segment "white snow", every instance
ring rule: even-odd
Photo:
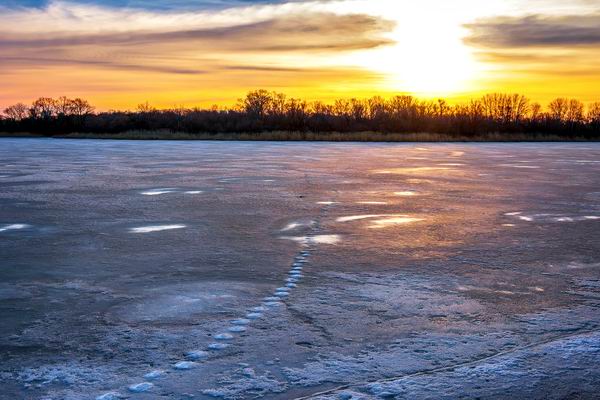
[[[96,397],[96,400],[118,400],[124,398],[119,393],[115,392],[110,392],[106,393]]]
[[[229,328],[228,327],[228,331],[234,333],[239,333],[244,332],[248,329],[247,328],[243,326],[237,325],[238,326],[233,326]]]
[[[129,391],[130,391],[134,393],[140,393],[145,392],[149,390],[154,386],[152,383],[148,382],[144,382],[140,383],[131,385],[128,387]]]
[[[162,188],[160,189],[153,189],[146,191],[140,193],[143,195],[150,196],[154,196],[172,193],[177,189],[171,188]]]
[[[197,366],[198,365],[194,362],[188,361],[180,361],[174,365],[174,368],[177,370],[189,370]]]
[[[154,380],[159,378],[164,375],[164,371],[160,370],[154,370],[144,375],[144,378],[148,380]]]
[[[235,337],[229,333],[220,333],[222,334],[215,335],[214,338],[216,340],[231,340]]]
[[[11,225],[6,225],[0,228],[0,232],[2,232],[12,230],[16,230],[25,229],[30,227],[30,225],[24,224],[9,224]]]
[[[230,344],[222,343],[211,343],[213,344],[209,344],[208,347],[211,350],[222,350],[230,346],[228,345]]]
[[[262,317],[262,313],[248,313],[246,316],[249,320],[258,319]]]
[[[182,229],[186,228],[186,225],[176,224],[174,225],[157,225],[132,228],[130,230],[131,233],[149,233],[170,230]]]

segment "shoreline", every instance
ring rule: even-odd
[[[370,132],[352,132],[348,133],[334,132],[319,133],[313,132],[297,132],[279,131],[255,133],[193,133],[162,131],[128,131],[119,133],[76,133],[55,135],[51,136],[26,132],[12,133],[0,132],[0,138],[39,138],[72,139],[119,140],[135,140],[146,141],[169,140],[227,141],[264,141],[287,142],[375,142],[386,143],[437,142],[460,143],[477,142],[481,143],[526,142],[600,142],[600,138],[587,138],[579,136],[572,137],[544,134],[507,134],[499,133],[479,134],[471,136],[428,133],[392,133]]]

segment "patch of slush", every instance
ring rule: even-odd
[[[131,233],[150,233],[163,231],[183,229],[186,228],[186,225],[179,224],[176,224],[172,225],[158,225],[139,227],[129,229]]]
[[[0,228],[0,232],[2,232],[14,230],[20,230],[29,228],[32,226],[25,224],[8,224],[10,225],[5,225],[1,227]]]

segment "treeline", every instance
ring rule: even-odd
[[[340,99],[332,103],[312,102],[288,97],[281,93],[256,90],[249,93],[233,107],[224,109],[214,106],[209,109],[192,108],[156,109],[146,103],[139,106],[136,111],[119,111],[97,112],[85,99],[41,98],[29,105],[17,104],[5,109],[0,119],[0,132],[28,132],[52,136],[80,132],[104,134],[114,134],[132,131],[156,131],[163,130],[186,133],[244,133],[286,131],[337,133],[355,132],[414,133],[424,132],[466,137],[492,133],[521,134],[538,134],[595,139],[600,139],[600,101],[587,106],[575,99],[558,98],[544,107],[519,94],[489,94],[464,104],[451,105],[446,100],[425,101],[409,96],[397,96],[387,99],[378,96],[367,99]]]

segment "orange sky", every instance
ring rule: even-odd
[[[586,102],[600,100],[600,3],[588,0],[561,1],[555,0],[422,0],[418,2],[398,0],[281,1],[272,3],[232,0],[188,3],[183,0],[167,10],[155,8],[150,0],[124,4],[106,1],[22,3],[17,1],[0,9],[0,109],[19,101],[28,103],[39,96],[85,97],[100,109],[130,109],[145,101],[157,107],[231,105],[249,89],[264,88],[311,100],[408,93],[423,97],[445,97],[458,101],[492,91],[524,93],[543,104],[558,96],[576,97]]]

